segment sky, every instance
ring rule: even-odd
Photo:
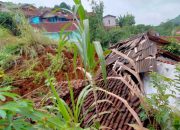
[[[104,3],[104,15],[110,14],[118,17],[120,15],[124,15],[128,13],[133,15],[135,16],[136,24],[156,25],[157,25],[168,20],[168,19],[172,19],[180,15],[180,0],[102,0]],[[33,4],[36,6],[43,6],[52,7],[64,1],[65,2],[72,6],[73,4],[73,0],[0,0],[6,2],[8,2],[6,1],[17,3],[28,3]],[[82,2],[86,10],[91,11],[91,6],[89,0],[82,0]],[[97,1],[99,0],[94,0]]]

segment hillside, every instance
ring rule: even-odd
[[[159,26],[155,26],[154,28],[157,32],[161,33],[159,34],[165,36],[176,35],[176,31],[180,28],[180,15],[178,16],[177,17],[166,22],[162,22]]]
[[[168,21],[176,25],[180,25],[180,15],[175,18],[171,20]]]

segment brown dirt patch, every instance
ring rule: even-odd
[[[32,59],[24,55],[18,60],[20,60],[19,64],[16,64],[5,72],[11,76],[15,76],[14,81],[14,82],[11,84],[17,88],[12,92],[14,92],[22,96],[26,95],[37,89],[41,87],[45,89],[47,89],[47,87],[45,85],[45,79],[43,75],[39,74],[40,80],[37,81],[39,82],[35,82],[35,76],[33,76],[33,75],[29,77],[23,78],[19,76],[18,75],[19,72],[22,72],[28,69],[26,65],[25,67],[25,62],[32,60]],[[57,82],[65,81],[67,80],[66,75],[67,73],[69,80],[85,79],[84,78],[84,76],[82,72],[78,70],[75,71],[73,65],[73,53],[71,52],[63,51],[64,59],[62,69],[54,73],[54,77],[56,78]],[[38,63],[33,69],[33,70],[35,73],[39,73],[44,71],[51,65],[51,61],[47,58],[47,54],[49,53],[53,55],[57,54],[56,53],[55,49],[51,47],[47,46],[43,51],[41,49],[41,53],[36,57],[36,59]],[[77,60],[77,66],[82,66],[82,62],[79,57]],[[16,75],[18,76],[16,78],[15,74]]]

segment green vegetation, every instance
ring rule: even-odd
[[[19,31],[16,23],[14,19],[13,20],[13,15],[9,13],[0,12],[0,26],[1,26],[8,29],[15,35],[19,35],[20,32]]]
[[[0,90],[0,129],[6,130],[7,129],[12,130],[33,129],[47,129],[51,128],[53,129],[57,127],[57,126],[61,126],[62,121],[54,115],[48,114],[44,112],[38,111],[33,108],[33,103],[30,101],[22,99],[17,95],[13,93],[10,93],[11,87],[7,86],[9,87],[1,87]],[[3,102],[7,99],[5,98],[8,97],[13,98],[13,101],[10,101],[5,103]],[[37,123],[35,124],[33,124],[32,121],[35,122]]]
[[[97,102],[111,102],[108,100],[98,100],[97,95],[97,91],[101,91],[108,95],[108,94],[122,101],[122,98],[112,93],[97,87],[94,80],[97,73],[97,66],[100,64],[104,81],[106,81],[106,75],[105,59],[103,54],[103,50],[99,41],[101,41],[103,46],[106,47],[111,43],[115,43],[120,40],[124,39],[135,34],[149,30],[152,26],[138,25],[134,25],[135,21],[133,15],[122,16],[119,20],[121,27],[114,28],[109,30],[104,29],[102,23],[103,7],[103,3],[97,4],[93,2],[93,10],[94,14],[87,19],[84,7],[82,5],[81,1],[77,0],[73,0],[75,4],[74,8],[74,12],[67,10],[66,11],[72,14],[77,21],[76,26],[80,36],[77,43],[73,43],[69,44],[67,38],[68,34],[64,35],[61,35],[58,45],[46,38],[42,36],[40,32],[35,32],[25,19],[20,15],[15,15],[18,19],[18,23],[12,18],[10,23],[7,23],[0,27],[0,36],[1,40],[0,49],[0,81],[2,81],[0,84],[0,129],[11,130],[41,129],[46,130],[96,130],[101,128],[98,121],[99,116],[106,113],[98,113]],[[171,85],[175,85],[179,91],[180,71],[180,67],[177,66],[178,75],[177,76],[177,80],[174,81],[163,76],[152,73],[152,79],[153,87],[157,89],[157,93],[153,94],[146,98],[145,104],[142,104],[144,111],[141,115],[143,120],[149,120],[149,129],[158,129],[159,126],[163,129],[173,129],[178,130],[180,126],[179,111],[173,109],[169,105],[168,100],[170,97],[174,97],[174,91],[170,94],[166,94],[165,91],[171,89]],[[69,89],[70,97],[70,106],[63,99],[59,97],[59,93],[56,89],[57,82],[55,76],[54,77],[55,72],[60,71],[65,63],[63,51],[68,51],[67,46],[74,51],[72,63],[75,71],[78,69],[84,73],[84,78],[89,84],[84,88],[76,99],[75,98],[73,86],[70,79],[67,74],[65,74]],[[32,101],[26,100],[14,93],[13,92],[16,87],[10,86],[16,75],[23,79],[33,77],[37,82],[44,78],[45,87],[46,86],[50,88],[51,92],[48,98],[53,104],[53,105],[42,107],[37,109],[36,110]],[[92,106],[96,111],[93,117],[98,117],[90,120],[93,120],[93,125],[82,128],[81,127],[83,120],[86,115],[87,111],[84,112],[82,108],[85,99],[89,92],[92,92],[95,100]],[[46,58],[50,61],[49,66],[42,69],[44,70],[36,73],[34,68],[40,63],[38,56],[40,56],[40,52],[45,54],[45,47],[50,46],[55,46],[55,54],[51,53],[48,53]],[[22,69],[11,75],[6,75],[6,71],[11,67],[15,66],[19,58],[24,58]],[[13,30],[8,26],[15,22],[15,25],[20,32],[18,36],[13,35]],[[83,66],[77,68],[78,57],[82,60]],[[174,53],[178,53],[174,46],[168,51],[173,51]],[[76,14],[78,14],[80,19],[79,21]],[[60,31],[63,33],[65,27]]]
[[[179,41],[178,41],[175,39],[171,38],[170,40],[169,38],[170,44],[167,45],[162,48],[176,55],[180,56],[180,51],[179,47],[180,49],[180,45]]]
[[[133,15],[129,14],[122,16],[120,15],[117,20],[117,22],[120,27],[127,26],[131,26],[135,24],[135,17]]]
[[[56,5],[54,7],[55,9],[58,8],[62,9],[60,8],[62,8],[66,9],[71,10],[71,6],[66,4],[67,3],[64,2],[60,3],[59,7],[58,5]]]
[[[159,35],[167,36],[171,36],[173,32],[173,31],[176,27],[173,23],[169,22],[165,22],[167,23],[161,23],[159,26],[155,27],[155,30],[161,34]]]
[[[7,29],[1,28],[0,29],[0,35],[4,37],[0,39],[2,39],[1,42],[0,50],[1,50],[0,58],[1,60],[0,65],[3,69],[7,69],[10,64],[11,67],[11,63],[8,62],[12,61],[16,61],[20,55],[24,54],[29,56],[31,57],[35,57],[37,54],[37,50],[43,47],[43,45],[47,45],[53,43],[49,39],[43,36],[39,33],[34,33],[32,27],[25,22],[22,22],[20,26],[21,35],[18,37],[13,36]],[[9,29],[8,26],[7,28]]]
[[[12,22],[14,23],[20,32],[18,36],[17,36],[11,32],[11,28],[8,27],[10,26],[1,26],[0,29],[0,52],[1,50],[0,57],[0,70],[6,71],[14,66],[19,64],[22,60],[22,56],[26,57],[27,58],[33,58],[32,60],[27,63],[25,61],[24,65],[24,69],[21,70],[18,74],[6,75],[3,76],[3,82],[1,82],[1,85],[13,83],[12,82],[16,76],[17,79],[17,77],[21,76],[25,78],[29,76],[29,77],[33,76],[36,77],[33,72],[33,64],[37,59],[37,57],[38,53],[42,53],[43,52],[45,47],[51,45],[55,45],[55,43],[44,36],[42,36],[40,32],[34,32],[34,30],[28,23],[23,16],[19,14],[13,15],[9,14],[11,17]],[[21,21],[21,23],[17,23],[18,22],[14,21],[15,17],[19,19],[19,22]],[[0,21],[5,20],[4,17],[0,17]],[[5,16],[2,12],[2,16]],[[2,22],[2,24],[0,25],[4,25]],[[10,25],[12,25],[11,22]],[[8,16],[7,19],[9,18]]]
[[[81,129],[80,125],[85,115],[80,114],[83,103],[86,96],[92,89],[94,82],[90,79],[91,84],[83,89],[76,102],[75,101],[70,81],[69,82],[69,86],[72,105],[72,108],[67,105],[59,96],[55,89],[53,77],[53,71],[58,71],[55,69],[60,69],[62,66],[57,66],[58,64],[62,65],[62,61],[60,64],[59,62],[62,55],[63,47],[67,44],[66,35],[62,36],[60,39],[59,44],[57,50],[57,55],[54,56],[50,54],[48,56],[52,63],[47,69],[44,73],[47,79],[46,85],[50,87],[52,91],[52,101],[54,104],[52,113],[42,109],[46,112],[41,112],[41,110],[34,110],[33,105],[30,101],[22,100],[21,101],[21,97],[17,96],[12,93],[4,92],[4,90],[10,91],[10,89],[3,89],[0,96],[3,101],[6,101],[5,96],[13,98],[13,102],[1,102],[2,106],[0,109],[2,119],[0,119],[1,127],[3,129],[13,129],[17,130],[22,129],[67,129]],[[22,34],[18,37],[11,35],[6,29],[2,29],[2,35],[6,35],[6,39],[13,38],[17,39],[11,43],[6,44],[1,47],[4,52],[0,61],[2,62],[1,67],[1,78],[5,79],[6,75],[5,77],[4,71],[9,68],[7,59],[6,55],[10,57],[17,56],[17,58],[12,59],[9,61],[17,61],[18,57],[22,55],[32,59],[24,65],[25,69],[18,73],[19,76],[23,76],[25,78],[31,76],[35,77],[36,73],[32,70],[39,62],[35,60],[38,55],[37,52],[42,49],[44,45],[52,45],[51,41],[47,40],[46,38],[41,36],[39,33],[35,33],[32,28],[28,25],[26,21],[20,17],[19,22],[22,23],[18,26]],[[77,10],[81,19],[78,21],[79,33],[81,34],[81,38],[79,40],[79,44],[75,44],[77,49],[78,49],[84,64],[84,68],[80,70],[84,72],[89,71],[92,76],[96,75],[95,74],[95,68],[97,64],[94,59],[96,52],[99,57],[101,65],[103,69],[104,79],[106,74],[105,71],[105,62],[102,49],[99,43],[90,43],[89,30],[89,26],[88,21],[85,17],[85,12],[81,3],[75,1]],[[3,81],[1,84],[1,88],[9,83]],[[95,129],[92,125],[91,129]],[[94,88],[93,91],[97,91]],[[10,81],[7,82],[11,83]]]
[[[175,32],[180,26],[180,16],[177,16],[177,17],[171,20],[169,20],[166,22],[161,23],[159,26],[154,27],[155,30],[160,33],[160,35],[168,36],[175,35],[176,35]]]
[[[96,40],[100,41],[103,46],[106,46],[106,44],[104,44],[103,36],[104,37],[106,37],[106,32],[103,26],[103,12],[104,6],[103,2],[100,2],[100,4],[98,4],[95,2],[93,3],[92,4],[92,10],[93,10],[92,14],[89,14],[88,19],[89,19],[90,33],[90,37],[91,39],[89,40],[93,41],[97,41]]]
[[[168,21],[176,25],[180,25],[180,15],[175,18],[171,20]]]
[[[169,103],[169,98],[175,98],[175,94],[176,94],[175,90],[179,90],[177,91],[179,94],[180,90],[179,88],[180,86],[179,82],[180,80],[180,76],[179,78],[180,72],[180,65],[177,65],[176,71],[177,69],[177,74],[176,78],[178,79],[173,80],[162,75],[155,73],[156,72],[151,73],[151,81],[153,88],[154,88],[158,91],[155,93],[147,95],[146,99],[145,100],[145,104],[143,104],[143,107],[145,111],[142,112],[141,115],[142,120],[147,120],[151,123],[147,126],[152,130],[155,130],[159,128],[163,129],[164,130],[179,130],[180,126],[180,111],[173,106],[170,106]],[[177,102],[176,106],[178,106],[179,103]],[[177,89],[173,89],[173,85],[175,88]],[[166,92],[168,91],[169,93]]]
[[[62,2],[58,5],[55,5],[53,9],[53,13],[54,11],[57,12],[55,11],[60,11],[60,10],[64,12],[65,13],[69,12],[63,9],[71,10],[71,6],[64,2]]]
[[[89,16],[88,18],[90,23],[90,32],[91,41],[100,41],[103,48],[108,48],[110,45],[111,44],[117,43],[118,41],[126,39],[134,35],[136,35],[140,33],[143,33],[153,28],[152,27],[152,26],[140,24],[141,25],[134,25],[135,23],[135,18],[133,15],[129,14],[123,16],[119,16],[117,20],[117,22],[119,25],[119,26],[112,28],[108,29],[104,28],[103,23],[103,19],[104,5],[102,1],[98,4],[95,2],[92,3],[92,11],[93,11]]]
[[[102,21],[103,19],[104,5],[102,1],[98,4],[96,2],[92,2],[92,13],[90,13],[88,18],[90,22],[90,32],[91,41],[95,41],[96,40],[100,41],[104,49],[110,46],[110,44],[113,44],[118,42],[118,41],[126,39],[134,35],[138,35],[137,34],[146,32],[151,30],[155,30],[156,31],[161,35],[165,36],[169,36],[176,35],[175,32],[179,29],[180,25],[179,16],[176,18],[172,20],[170,20],[164,23],[162,23],[158,26],[155,26],[140,24],[135,25],[135,18],[132,14],[128,14],[123,16],[120,15],[117,19],[117,22],[119,26],[112,28],[107,28],[109,29],[104,28]]]

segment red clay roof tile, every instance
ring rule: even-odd
[[[39,10],[35,9],[22,9],[23,12],[26,17],[40,16],[41,14],[41,12]]]
[[[75,25],[71,22],[60,22],[62,23],[58,22],[56,23],[47,23],[35,24],[31,24],[34,28],[43,30],[43,29],[47,31],[48,32],[59,32],[65,25],[69,24],[69,26],[64,30],[67,31],[75,31],[76,29]]]

